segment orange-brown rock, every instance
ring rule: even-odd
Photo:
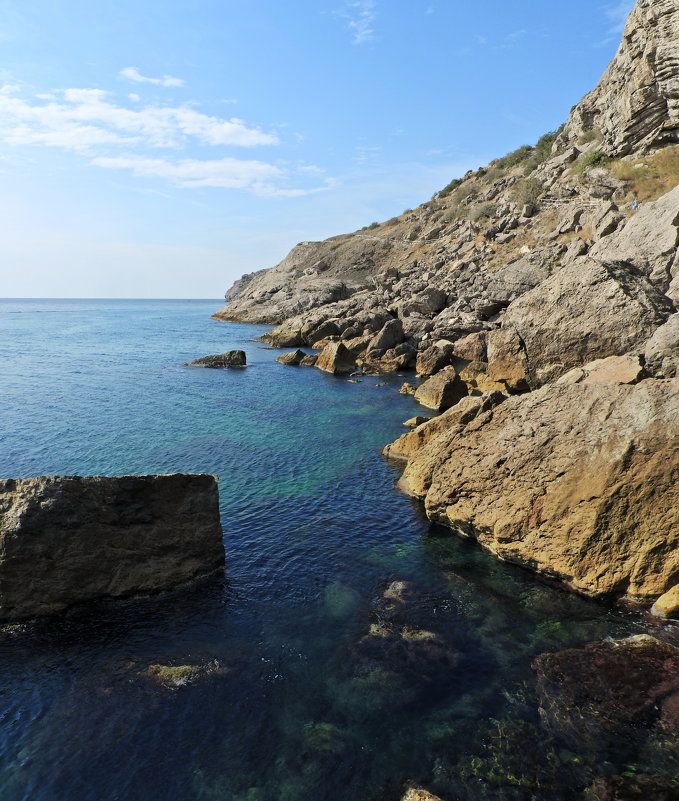
[[[353,372],[356,367],[355,359],[351,353],[342,342],[334,342],[327,345],[318,356],[316,361],[315,366],[324,371],[336,374],[345,374]]]
[[[411,787],[406,792],[401,801],[442,801],[439,797],[421,788]]]
[[[657,599],[651,610],[653,615],[664,618],[679,619],[679,584],[677,584]]]
[[[645,380],[638,384],[549,385],[533,393],[508,399],[501,406],[476,416],[468,425],[445,431],[411,456],[399,484],[405,491],[424,499],[427,516],[463,535],[475,537],[487,549],[504,559],[556,578],[577,591],[591,596],[622,595],[638,598],[654,598],[670,589],[679,574],[679,380]]]
[[[587,384],[608,384],[612,383],[633,384],[643,379],[647,374],[641,359],[638,355],[627,354],[623,356],[613,356],[591,362],[580,368],[575,368],[557,379],[557,383],[564,384],[582,383]]]
[[[507,389],[514,392],[526,391],[528,387],[528,363],[523,345],[516,331],[510,327],[487,333],[487,352],[488,368],[487,373],[490,381],[506,385]]]
[[[439,411],[447,410],[468,394],[467,386],[460,378],[454,369],[449,367],[426,380],[415,392],[415,400],[424,406]]]

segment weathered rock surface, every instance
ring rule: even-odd
[[[18,620],[52,613],[82,601],[163,590],[195,578],[215,573],[223,567],[224,558],[216,476],[178,474],[170,475],[102,477],[55,476],[0,480],[0,621]]]
[[[634,384],[648,376],[642,358],[637,355],[628,354],[624,356],[612,356],[605,359],[596,360],[579,368],[575,368],[557,379],[557,384],[573,384],[577,383],[590,384]]]
[[[652,729],[671,735],[679,735],[679,648],[644,634],[623,640],[593,643],[582,648],[541,655],[534,662],[533,666],[537,673],[537,685],[543,722],[555,734],[573,746],[582,748],[583,744],[597,750],[605,749],[608,743],[627,739],[634,741],[640,728]]]
[[[653,375],[660,378],[673,378],[679,375],[679,313],[675,313],[668,319],[666,323],[657,329],[645,345],[644,352],[646,369]]]
[[[498,407],[474,418],[467,426],[446,431],[411,456],[400,482],[404,490],[425,500],[427,516],[463,535],[476,537],[483,546],[505,560],[521,564],[552,577],[585,594],[594,596],[619,595],[650,599],[668,590],[679,577],[679,379],[666,381],[648,380],[635,385],[550,385],[527,395],[508,399]]]
[[[356,367],[356,362],[351,353],[342,342],[338,342],[328,344],[317,357],[315,366],[324,371],[338,375],[352,373]]]
[[[454,369],[449,368],[427,379],[416,391],[414,397],[417,402],[427,407],[440,411],[448,409],[468,394],[467,386],[460,378]]]
[[[184,366],[198,366],[208,368],[217,368],[240,367],[246,366],[246,355],[244,351],[240,350],[233,350],[221,354],[206,356],[193,361]]]
[[[512,303],[505,314],[502,327],[514,329],[524,345],[527,360],[530,384],[534,389],[574,368],[607,356],[620,355],[644,343],[668,318],[674,309],[670,301],[640,271],[614,264],[603,265],[587,257],[581,257]]]
[[[442,801],[439,797],[421,788],[411,787],[406,792],[401,801]]]
[[[656,616],[664,618],[679,619],[679,584],[677,584],[660,597],[656,601],[651,609],[651,613]]]
[[[276,361],[289,366],[299,366],[305,357],[309,355],[299,349],[285,354],[284,354],[276,358]]]
[[[612,155],[621,155],[679,141],[679,6],[675,0],[638,0],[624,29],[622,43],[613,61],[604,74],[598,86],[574,107],[561,138],[562,143],[577,143],[593,131],[600,132],[605,150]]]

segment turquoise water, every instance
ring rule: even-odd
[[[402,379],[365,378],[357,385],[310,368],[286,368],[274,361],[277,354],[252,341],[265,327],[225,324],[209,319],[219,301],[21,301],[0,301],[0,475],[209,472],[218,474],[227,562],[225,577],[155,597],[96,604],[0,633],[0,798],[4,801],[163,801],[347,801],[399,799],[405,780],[420,781],[447,799],[570,798],[606,762],[608,771],[620,768],[612,754],[581,756],[593,764],[584,775],[574,755],[549,742],[540,729],[530,660],[542,651],[646,630],[642,619],[545,586],[523,572],[487,557],[471,544],[431,529],[418,508],[393,488],[397,473],[380,457],[380,447],[403,432],[402,421],[419,411],[411,398],[397,394]],[[204,674],[185,686],[170,688],[154,684],[145,673],[150,665],[199,665]],[[184,361],[235,348],[245,349],[249,366],[242,371],[183,368]],[[410,635],[366,638],[371,624]],[[506,731],[520,729],[513,744]],[[519,768],[512,747],[522,752]]]

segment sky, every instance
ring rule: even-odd
[[[616,50],[632,0],[571,0],[567,3],[521,0],[249,0],[0,0],[0,297],[219,298],[240,275],[277,264],[297,242],[322,239],[389,218],[423,202],[451,180],[561,125],[571,107],[595,84]]]

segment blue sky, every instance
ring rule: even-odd
[[[219,297],[240,274],[276,264],[297,241],[319,239],[391,217],[426,200],[449,180],[557,127],[584,93],[593,87],[615,52],[631,1],[571,0],[568,4],[529,0],[481,0],[474,4],[453,0],[158,0],[0,0],[0,297]]]

